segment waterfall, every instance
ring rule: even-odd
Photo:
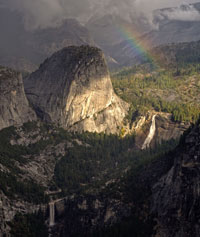
[[[153,115],[152,120],[152,122],[149,133],[147,137],[144,142],[143,147],[142,145],[142,150],[149,148],[151,142],[155,134],[156,130],[156,125],[155,121],[156,115]]]
[[[49,205],[49,226],[54,226],[55,222],[55,209],[54,202],[50,202]]]

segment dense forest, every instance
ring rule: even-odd
[[[160,112],[164,112],[171,113],[174,121],[185,122],[194,122],[198,119],[200,111],[200,103],[198,95],[200,91],[200,78],[199,74],[200,68],[200,64],[195,64],[179,65],[178,68],[169,68],[153,67],[147,64],[143,65],[140,65],[125,69],[121,71],[112,74],[112,82],[116,93],[123,99],[130,103],[131,105],[128,118],[129,120],[132,118],[132,114],[137,111],[140,114],[145,114],[149,110],[154,110]]]
[[[37,213],[29,214],[24,215],[19,213],[16,214],[14,220],[11,222],[9,224],[11,228],[11,233],[10,231],[11,236],[16,237],[37,237],[41,236],[44,237],[48,237],[48,229],[46,225],[45,224],[45,216],[44,214],[40,209]]]
[[[23,174],[21,170],[17,167],[16,162],[20,162],[23,165],[30,161],[25,158],[27,154],[38,154],[49,145],[55,145],[65,140],[72,144],[68,149],[66,154],[57,162],[52,183],[52,189],[58,190],[60,187],[62,191],[58,196],[77,195],[101,195],[106,198],[122,199],[120,192],[123,193],[124,202],[128,202],[134,198],[135,202],[139,195],[140,202],[146,201],[146,196],[148,193],[145,186],[138,186],[138,181],[137,177],[143,169],[153,162],[158,160],[176,146],[177,142],[172,140],[157,146],[155,150],[137,151],[134,148],[134,135],[123,138],[119,136],[93,133],[85,133],[81,134],[75,133],[70,133],[60,128],[57,128],[47,124],[39,124],[41,140],[34,144],[29,144],[28,146],[16,145],[11,145],[9,141],[14,137],[19,136],[17,129],[13,127],[4,129],[0,133],[1,142],[0,151],[0,164],[7,168],[7,172],[1,171],[0,182],[2,192],[11,199],[18,199],[37,204],[47,203],[50,199],[45,193],[45,188],[37,184],[32,180],[29,179],[25,180],[21,178]],[[18,214],[10,224],[12,236],[38,236],[37,228],[41,229],[46,237],[46,231],[44,222],[45,218],[43,214],[39,213],[23,215]],[[144,223],[139,220],[137,215],[134,215],[135,209],[133,209],[133,214],[131,219],[124,220],[122,224],[118,225],[112,229],[107,229],[95,232],[92,236],[112,236],[107,233],[114,233],[118,229],[122,230],[128,225],[132,232],[144,230],[144,226],[149,226],[144,233],[146,233],[151,230],[151,219]],[[24,124],[22,130],[26,133],[30,133],[39,127],[35,122]],[[136,190],[137,187],[137,196],[130,190]],[[133,227],[133,219],[135,224]]]
[[[174,141],[165,143],[158,145],[155,151],[150,150],[146,151],[135,151],[134,144],[134,135],[128,136],[122,138],[116,135],[111,135],[92,133],[70,133],[60,128],[56,128],[51,125],[45,124],[40,124],[40,130],[41,140],[33,144],[26,145],[11,145],[10,139],[17,136],[16,128],[12,127],[4,129],[0,131],[0,163],[7,171],[0,171],[0,181],[1,189],[10,199],[18,197],[26,201],[36,203],[44,203],[48,202],[48,196],[45,195],[45,188],[39,185],[32,179],[23,179],[23,172],[18,165],[24,165],[31,160],[27,159],[27,155],[31,156],[36,155],[43,151],[48,146],[55,146],[65,140],[71,142],[72,146],[67,148],[66,155],[60,158],[56,165],[54,175],[52,182],[52,189],[62,188],[63,194],[84,193],[89,191],[96,192],[100,191],[106,182],[112,179],[119,178],[124,171],[138,164],[149,160],[149,154],[159,153],[163,153],[176,145]],[[38,126],[34,123],[28,123],[23,126],[24,132],[31,133]]]

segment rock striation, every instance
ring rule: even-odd
[[[30,75],[25,81],[25,90],[28,98],[38,115],[40,117],[45,121],[54,123],[66,129],[77,131],[101,132],[112,133],[117,133],[123,125],[123,121],[128,111],[129,105],[116,96],[114,92],[107,67],[104,56],[101,50],[97,48],[88,46],[70,46],[54,54],[43,63],[38,70]]]
[[[173,237],[199,236],[200,230],[200,225],[199,221],[200,213],[200,147],[200,126],[199,122],[182,141],[179,146],[172,155],[174,156],[174,163],[169,171],[153,186],[153,210],[157,216],[157,236],[168,237],[168,236]]]
[[[20,125],[28,121],[32,121],[36,119],[36,116],[34,112],[29,106],[29,105],[28,101],[24,92],[24,88],[23,84],[22,77],[19,73],[7,68],[1,67],[0,68],[0,129],[14,125]]]

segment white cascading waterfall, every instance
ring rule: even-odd
[[[49,226],[54,226],[55,222],[55,204],[54,206],[55,203],[54,202],[50,202],[49,205]]]
[[[144,142],[143,147],[142,145],[142,150],[149,148],[151,142],[155,134],[156,130],[156,122],[155,124],[156,115],[153,115],[152,120],[152,122],[149,133],[147,137]]]

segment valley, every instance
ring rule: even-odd
[[[14,236],[37,236],[37,225],[43,232],[43,236],[79,236],[80,231],[86,236],[113,236],[116,230],[123,234],[128,232],[137,236],[146,236],[154,233],[155,217],[152,211],[151,201],[153,197],[153,188],[162,176],[173,167],[174,153],[180,137],[198,118],[198,99],[194,97],[191,101],[187,100],[187,91],[181,92],[180,88],[190,86],[193,95],[198,88],[198,65],[187,65],[194,70],[188,72],[182,71],[177,75],[173,67],[167,71],[163,68],[153,68],[146,64],[123,70],[112,74],[112,85],[103,54],[100,50],[87,46],[77,47],[73,46],[58,52],[44,62],[37,71],[24,79],[25,91],[35,117],[25,117],[26,122],[18,119],[0,131],[1,144],[0,148],[1,200],[1,222],[0,231],[6,234],[10,233]],[[13,74],[5,74],[1,85],[8,82]],[[7,88],[8,94],[13,95],[12,86]],[[161,92],[170,93],[170,97],[163,97]],[[67,118],[64,118],[65,111],[67,107]],[[65,69],[66,62],[70,67]],[[55,86],[54,80],[58,77]],[[184,106],[189,106],[187,111]],[[72,57],[73,61],[67,58]],[[68,86],[63,88],[63,84]]]
[[[73,18],[66,8],[64,0],[57,3],[37,3],[41,10],[34,12],[35,3],[30,7],[28,2],[25,8],[20,8],[17,3],[11,7],[0,2],[0,25],[2,29],[2,36],[0,40],[0,237],[153,237],[199,237],[200,229],[200,185],[200,97],[200,36],[199,32],[200,12],[199,3],[186,4],[167,8],[142,11],[138,7],[139,2],[114,3],[110,1],[108,5],[99,3],[98,11],[91,12],[94,5],[84,2],[88,12],[82,15],[80,10],[74,11],[79,5],[71,9]],[[41,12],[45,6],[46,12],[41,19]],[[127,7],[136,7],[129,12]],[[56,14],[50,17],[51,10]],[[126,17],[122,14],[125,9]]]

